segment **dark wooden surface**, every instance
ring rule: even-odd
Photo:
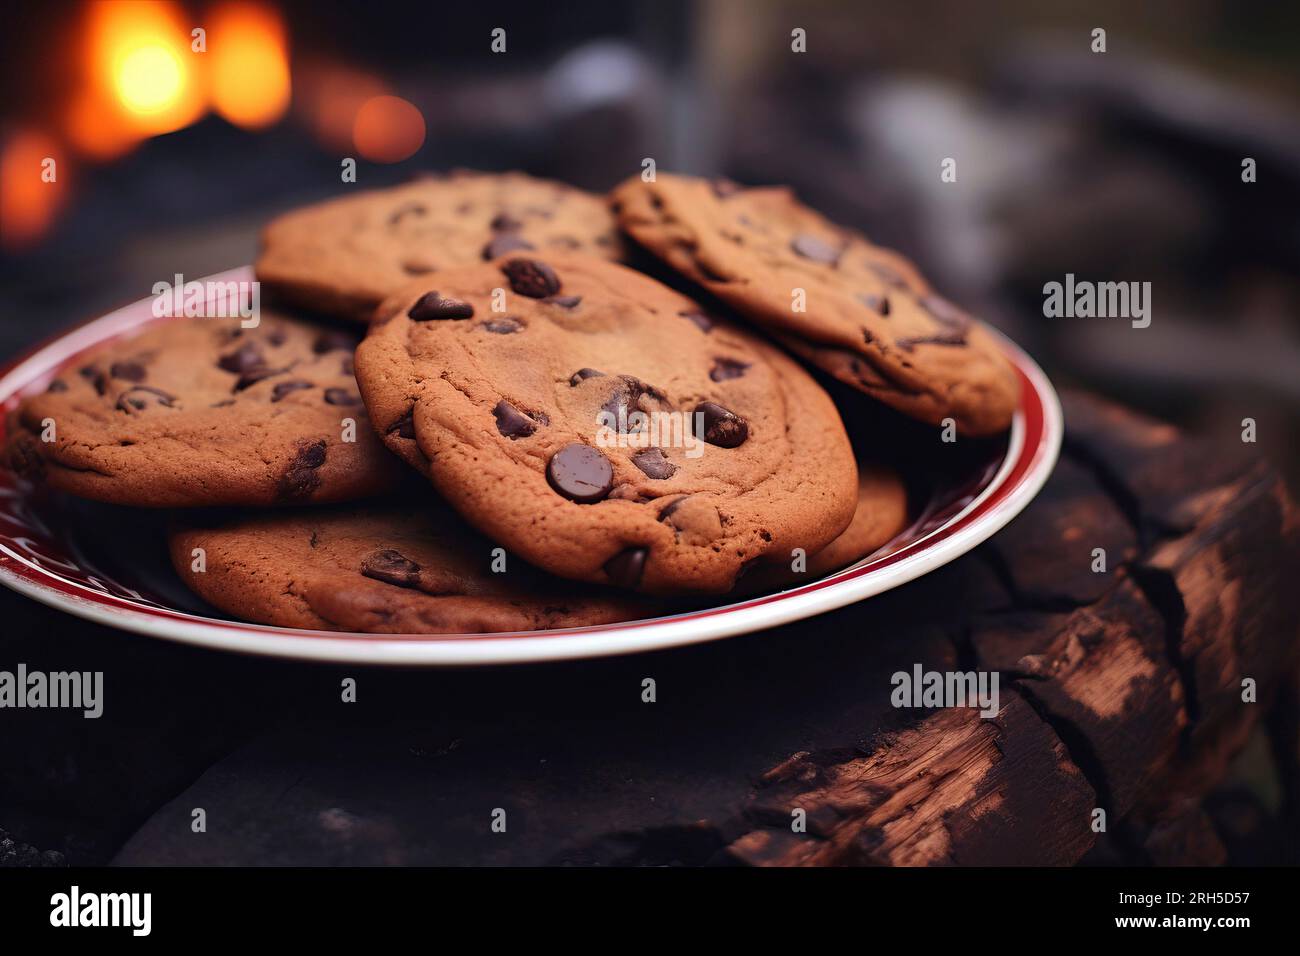
[[[899,864],[1297,862],[1300,516],[1254,448],[1203,444],[1085,395],[1066,398],[1067,450],[1042,496],[1012,525],[970,555],[906,587],[817,619],[702,647],[603,661],[451,672],[408,672],[306,665],[219,655],[78,623],[6,592],[0,596],[0,663],[105,670],[107,713],[97,722],[64,713],[10,711],[0,715],[0,824],[13,838],[76,863]],[[995,669],[1002,675],[1001,712],[988,721],[969,709],[901,710],[890,706],[890,674],[916,665],[939,670]],[[358,680],[357,703],[340,702],[340,681]],[[1243,677],[1258,682],[1258,702],[1242,702]],[[1108,572],[1092,572],[1092,550],[1106,549]],[[807,813],[807,833],[790,830],[794,807]],[[506,833],[490,830],[494,809],[506,810]],[[191,831],[194,808],[206,811],[207,832]],[[657,702],[641,702],[646,677],[656,680]],[[1097,807],[1107,812],[1104,834],[1091,828]]]

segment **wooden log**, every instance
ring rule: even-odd
[[[170,802],[163,801],[115,856],[120,863],[300,863],[910,865],[1109,862],[1216,863],[1249,835],[1223,832],[1205,800],[1268,716],[1280,773],[1294,806],[1300,783],[1295,687],[1300,533],[1295,507],[1277,479],[1244,448],[1227,453],[1086,395],[1066,399],[1068,442],[1061,465],[1036,503],[985,547],[910,585],[835,613],[766,633],[665,654],[526,670],[437,674],[366,672],[360,676],[364,710],[329,703],[342,669],[279,667],[269,679],[266,662],[231,662],[224,679],[241,687],[239,712],[261,701],[276,715]],[[996,671],[1001,704],[992,720],[966,708],[907,710],[891,705],[891,675],[916,665],[943,671]],[[487,828],[493,807],[508,809],[509,830],[496,836]],[[646,675],[658,682],[658,703],[642,704],[638,687]],[[189,828],[192,808],[207,810],[208,832],[198,839]],[[124,732],[114,743],[127,750],[146,746]],[[230,706],[213,695],[213,724]],[[1254,703],[1242,698],[1245,678],[1255,680]],[[1106,551],[1105,570],[1095,570],[1095,548]]]

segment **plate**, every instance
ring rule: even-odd
[[[0,468],[0,583],[43,603],[79,617],[143,635],[223,650],[309,660],[394,665],[458,666],[561,660],[634,653],[688,645],[759,631],[826,612],[862,600],[915,579],[965,554],[1007,524],[1040,491],[1056,461],[1064,431],[1060,406],[1050,382],[1029,356],[1004,337],[997,338],[1018,373],[1023,394],[1009,434],[995,441],[969,442],[960,464],[936,477],[930,467],[908,475],[913,512],[909,528],[873,555],[848,568],[787,590],[648,620],[560,630],[460,635],[372,635],[255,625],[227,619],[188,593],[166,563],[160,522],[166,515],[77,501],[58,495],[36,495],[28,484]],[[0,407],[7,414],[23,396],[43,390],[53,377],[87,351],[157,319],[148,298],[72,329],[0,369]],[[242,268],[208,278],[216,282],[252,280],[251,269]]]

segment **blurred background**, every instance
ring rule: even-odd
[[[1245,416],[1258,420],[1260,443],[1300,487],[1300,188],[1300,4],[1215,0],[1159,2],[781,2],[777,0],[567,0],[562,4],[414,4],[216,1],[41,3],[6,11],[0,116],[0,355],[5,356],[68,325],[148,294],[151,284],[179,272],[192,279],[253,260],[260,224],[279,210],[352,189],[390,184],[432,167],[518,168],[603,191],[654,157],[661,169],[728,175],[744,183],[789,182],[811,205],[918,260],[937,286],[1025,344],[1059,383],[1090,387],[1198,430],[1233,438]],[[1044,318],[1042,286],[1068,274],[1084,279],[1152,282],[1153,324],[1138,331],[1124,319]],[[358,186],[340,184],[340,159],[358,160]],[[957,183],[940,182],[940,161],[957,159]],[[1257,183],[1242,182],[1242,160],[1257,163]],[[790,49],[795,28],[806,31],[806,53]],[[1106,30],[1106,53],[1092,52],[1096,28]],[[505,29],[505,52],[491,51],[495,28]],[[46,157],[55,159],[56,179],[40,175]]]

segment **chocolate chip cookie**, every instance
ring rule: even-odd
[[[508,556],[502,571],[493,572],[493,544],[467,527],[450,509],[437,501],[400,501],[390,504],[341,505],[327,508],[227,514],[173,529],[169,541],[173,564],[186,584],[209,603],[237,617],[259,623],[291,627],[382,633],[479,633],[571,627],[651,617],[661,609],[644,599],[613,591],[584,588],[548,576]]]
[[[859,463],[858,507],[848,528],[824,548],[807,556],[804,570],[795,570],[793,560],[788,556],[780,561],[758,567],[743,579],[742,588],[747,593],[756,593],[813,581],[846,567],[875,552],[894,538],[907,526],[908,518],[906,488],[901,476],[894,470],[885,466]]]
[[[674,268],[770,331],[792,351],[841,380],[916,418],[935,424],[951,416],[960,433],[974,436],[998,433],[1008,427],[1021,393],[1015,372],[990,333],[963,310],[936,294],[908,261],[806,208],[785,188],[741,188],[734,184],[659,173],[654,183],[634,177],[617,188],[611,198],[620,224],[631,236]]]
[[[254,267],[258,278],[282,298],[321,311],[363,321],[386,295],[415,278],[449,268],[492,259],[509,252],[575,250],[607,258],[619,258],[623,246],[604,200],[564,184],[533,178],[520,173],[484,173],[458,171],[442,176],[429,176],[395,188],[363,192],[293,211],[273,220],[262,233],[263,250]]]
[[[798,547],[818,551],[847,527],[857,500],[856,467],[842,423],[829,397],[798,364],[758,338],[705,312],[698,304],[640,273],[592,257],[522,255],[438,274],[406,288],[381,305],[369,334],[356,352],[358,382],[374,423],[388,446],[429,476],[438,491],[475,526],[525,559],[562,576],[658,593],[726,592],[749,562]]]
[[[189,318],[159,320],[131,338],[118,340],[78,359],[49,384],[47,392],[25,399],[13,417],[8,458],[17,471],[59,490],[106,502],[136,506],[262,505],[343,501],[391,488],[403,469],[375,438],[352,373],[353,335],[310,326],[264,309],[258,327],[244,330],[237,320]]]

